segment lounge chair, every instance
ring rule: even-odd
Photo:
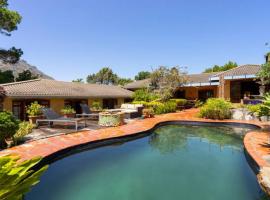
[[[84,126],[86,127],[86,119],[82,118],[66,118],[58,114],[50,108],[42,108],[42,111],[46,119],[37,119],[36,124],[38,128],[40,122],[48,122],[48,125],[51,126],[54,122],[61,123],[66,123],[64,124],[70,123],[74,123],[76,131],[78,130],[78,125],[80,122],[84,122]]]
[[[98,118],[99,114],[97,113],[92,113],[87,104],[80,104],[82,110],[82,114],[76,114],[77,117],[89,117]]]

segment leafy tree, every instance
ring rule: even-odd
[[[22,18],[18,12],[14,11],[8,9],[8,0],[0,0],[0,34],[7,35],[5,36],[10,36],[12,31],[17,30],[17,26],[21,21]],[[10,48],[12,49],[7,50],[1,49],[0,52],[0,59],[4,61],[5,62],[9,62],[13,63],[17,62],[22,54],[23,53],[21,49],[17,49],[14,47]]]
[[[17,78],[16,79],[17,82],[22,81],[24,81],[29,80],[36,79],[40,76],[35,75],[34,76],[30,70],[24,70],[23,72],[19,73]]]
[[[80,83],[84,83],[83,79],[81,78],[77,78],[79,79],[72,80],[72,82]]]
[[[91,74],[87,76],[87,82],[90,83],[96,83],[101,84],[112,85],[117,84],[118,78],[118,76],[114,73],[113,73],[112,69],[108,67],[105,67],[100,70],[100,71],[95,74]]]
[[[270,62],[268,62],[262,65],[260,71],[256,74],[258,75],[256,75],[259,79],[258,83],[261,85],[260,88],[260,94],[262,97],[265,93],[265,88],[267,84],[270,84]]]
[[[162,101],[166,101],[170,99],[173,95],[175,91],[176,88],[180,86],[184,83],[186,82],[186,73],[181,69],[177,66],[171,68],[163,66],[159,67],[159,68],[152,72],[151,77],[151,81],[150,88],[156,92],[160,97]]]
[[[129,78],[118,78],[117,83],[119,85],[123,86],[129,83],[133,82],[133,80]]]
[[[135,80],[141,80],[145,79],[150,78],[151,73],[147,71],[143,71],[139,72],[135,77]]]
[[[18,49],[14,47],[13,47],[8,50],[2,49],[0,49],[0,60],[1,60],[5,63],[9,63],[13,64],[18,62],[20,58],[23,54],[23,51],[20,49]]]
[[[223,65],[224,66],[215,65],[211,68],[209,68],[205,69],[203,73],[219,72],[226,71],[230,69],[232,69],[238,66],[236,62],[229,61],[229,62]]]
[[[14,76],[12,71],[11,70],[3,71],[3,73],[0,69],[0,84],[8,83],[13,82],[14,82]]]

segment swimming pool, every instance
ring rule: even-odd
[[[150,200],[173,199],[196,200],[200,199],[205,200],[252,200],[259,199],[262,194],[255,175],[249,166],[247,162],[244,154],[241,136],[250,129],[240,127],[218,126],[179,125],[176,124],[160,126],[144,137],[127,142],[112,145],[81,152],[64,158],[51,164],[49,168],[42,177],[40,183],[32,189],[32,191],[26,195],[26,200],[82,200],[90,199],[97,200],[128,200],[139,200],[145,199]]]

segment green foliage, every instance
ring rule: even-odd
[[[35,79],[39,78],[38,77],[38,76],[31,74],[33,73],[29,70],[24,70],[23,72],[19,73],[17,78],[16,79],[17,82],[22,81],[30,80]]]
[[[96,83],[101,84],[112,85],[117,84],[118,76],[113,72],[111,68],[107,67],[105,67],[100,70],[100,71],[95,74],[91,74],[87,76],[87,82],[90,83]]]
[[[32,103],[28,106],[27,107],[26,111],[27,113],[30,117],[42,115],[42,111],[40,110],[44,107],[37,103],[39,102],[36,101]]]
[[[185,99],[170,99],[170,101],[172,101],[176,103],[178,107],[179,106],[185,106],[187,104],[187,100]]]
[[[5,63],[9,63],[13,64],[19,61],[20,57],[23,55],[23,51],[20,49],[18,49],[14,47],[13,47],[8,50],[4,49],[0,49],[0,60],[1,60]]]
[[[171,102],[169,101],[167,102],[158,104],[155,106],[153,106],[153,107],[155,114],[161,114],[175,112],[177,107],[177,104],[175,102]]]
[[[73,108],[69,105],[66,105],[62,110],[61,108],[61,112],[64,114],[73,114],[77,112],[73,109],[75,108]]]
[[[195,102],[195,106],[194,104],[195,108],[199,108],[203,106],[204,104],[204,102],[199,100],[196,100]]]
[[[117,85],[119,85],[123,86],[129,83],[133,82],[133,80],[129,78],[118,78],[117,81]]]
[[[260,80],[260,82],[259,83],[264,86],[264,85],[269,84],[270,84],[270,62],[269,62],[267,63],[266,63],[262,65],[260,70],[256,75]]]
[[[229,61],[229,62],[222,66],[215,65],[211,68],[204,69],[206,70],[202,73],[206,73],[217,72],[226,71],[234,68],[238,66],[236,62]]]
[[[184,83],[186,82],[186,78],[185,73],[178,66],[170,68],[168,67],[160,66],[159,68],[152,72],[151,77],[151,83],[150,88],[154,91],[160,96],[160,100],[164,102],[168,101],[173,95],[175,91],[176,88],[180,86]]]
[[[19,157],[3,156],[5,157],[0,157],[0,164],[1,168],[0,169],[0,199],[3,200],[22,200],[24,195],[25,194],[30,191],[31,187],[37,184],[42,174],[47,170],[48,166],[45,166],[40,169],[36,171],[34,171],[31,169],[41,161],[41,158],[36,158],[19,163],[18,162]]]
[[[32,132],[32,131],[35,127],[35,125],[31,123],[24,121],[19,124],[19,128],[13,138],[13,141],[15,145],[16,145],[21,142],[22,142],[24,137]]]
[[[140,90],[136,90],[133,95],[133,100],[136,101],[144,101],[148,102],[153,101],[159,98],[160,97],[156,94],[152,92],[151,92],[147,89],[138,89]]]
[[[79,83],[84,83],[83,79],[81,78],[77,78],[79,79],[72,80],[72,82]]]
[[[262,106],[262,111],[263,113],[262,114],[269,116],[270,116],[270,94],[266,94],[264,97],[264,100]]]
[[[6,148],[7,146],[6,139],[12,138],[15,134],[19,127],[19,122],[12,114],[12,113],[4,111],[5,112],[0,112],[0,148]]]
[[[231,116],[231,112],[232,104],[229,102],[223,99],[217,98],[211,98],[206,101],[206,102],[200,109],[200,114],[199,112],[200,117],[206,118],[209,119],[218,119],[220,120],[225,119],[229,119]]]
[[[91,108],[93,109],[91,110],[99,111],[103,110],[102,109],[101,103],[98,101],[94,101],[92,104]]]
[[[256,116],[260,116],[261,112],[261,109],[262,105],[261,104],[258,104],[254,105],[248,105],[245,107],[249,110],[248,111],[252,113]]]
[[[147,71],[143,71],[139,72],[135,77],[135,80],[143,80],[149,78],[150,78],[151,73]]]
[[[14,82],[14,76],[12,71],[11,70],[3,71],[3,73],[0,69],[0,84],[9,83]]]
[[[17,26],[21,21],[21,17],[18,12],[14,11],[8,9],[8,4],[7,0],[0,0],[0,33],[4,34],[8,36],[9,36],[12,31],[17,30]]]

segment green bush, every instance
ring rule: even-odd
[[[19,122],[12,114],[12,113],[4,111],[5,112],[0,112],[0,148],[6,148],[7,146],[6,139],[8,139],[13,138],[13,137],[17,131],[19,127]]]
[[[29,116],[34,117],[32,116],[37,116],[42,115],[42,111],[40,110],[44,107],[37,103],[39,102],[36,101],[32,103],[28,106],[27,107],[26,111]]]
[[[211,98],[207,100],[207,101],[200,109],[200,111],[199,116],[204,118],[211,119],[218,119],[220,120],[225,119],[229,119],[231,116],[231,112],[232,104],[229,102],[223,99],[215,98]]]
[[[262,112],[265,112],[263,114],[267,115],[268,117],[270,114],[270,94],[266,94],[264,97],[264,101],[262,107]]]
[[[101,103],[98,101],[94,101],[91,106],[91,109],[97,111],[101,111],[102,109]]]
[[[155,104],[157,105],[153,107],[155,114],[162,114],[166,113],[175,112],[177,107],[177,104],[174,102],[172,102],[168,101],[168,102],[157,104]]]
[[[258,104],[254,105],[247,105],[246,107],[249,111],[250,112],[256,116],[260,116],[261,114],[261,110],[262,104]]]
[[[13,138],[14,145],[16,145],[21,142],[23,141],[24,136],[25,136],[32,132],[32,131],[35,127],[35,125],[31,123],[24,121],[19,124],[19,128]]]
[[[136,101],[143,101],[150,102],[155,100],[159,98],[160,97],[156,94],[147,90],[148,89],[138,89],[140,90],[136,90],[133,95],[133,100]]]
[[[176,106],[185,106],[187,104],[187,100],[185,99],[170,99],[170,101],[174,102],[178,105]]]
[[[66,106],[62,109],[61,110],[62,113],[65,114],[74,114],[77,112],[69,105]]]
[[[41,158],[36,158],[26,161],[22,162],[18,164],[18,157],[4,156],[5,157],[0,157],[0,186],[1,184],[0,191],[0,199],[3,200],[20,200],[24,199],[23,195],[30,191],[31,187],[37,184],[38,183],[41,176],[48,167],[49,166],[45,166],[40,169],[34,172],[31,168],[38,164],[41,160]]]

